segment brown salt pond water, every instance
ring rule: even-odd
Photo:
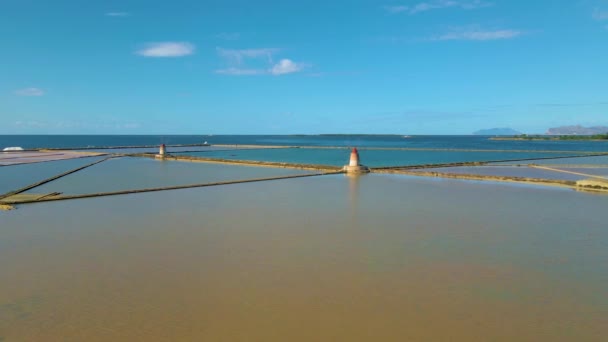
[[[338,175],[19,206],[18,210],[0,213],[0,341],[482,341],[605,341],[608,334],[608,197],[550,187],[420,178],[392,175],[367,175],[357,178]]]

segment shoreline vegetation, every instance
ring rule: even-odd
[[[513,136],[495,137],[490,137],[489,140],[510,141],[508,140],[515,141],[601,141],[608,142],[608,132],[603,134],[587,135],[560,135],[556,136],[550,135],[529,135],[525,134]]]

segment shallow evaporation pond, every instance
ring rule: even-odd
[[[84,154],[71,151],[54,151],[50,152],[46,151],[25,151],[23,152],[0,152],[0,167],[34,163],[55,161],[73,159],[77,159],[89,156],[93,156],[97,154]]]
[[[567,156],[572,154],[529,152],[472,152],[450,151],[420,151],[398,150],[375,150],[359,149],[362,164],[372,167],[397,166],[449,163],[473,161],[486,161],[520,159]],[[270,162],[278,162],[340,166],[347,164],[350,153],[349,149],[340,148],[287,148],[282,149],[247,150],[237,151],[220,151],[200,153],[182,153],[186,155],[201,157],[235,160],[265,161]]]
[[[86,149],[80,151],[87,152],[114,153],[119,154],[123,154],[158,153],[160,146],[155,147],[145,147],[123,148],[112,148]],[[210,146],[185,146],[177,147],[167,146],[166,149],[167,153],[171,154],[172,153],[195,152],[202,152],[222,150],[228,150],[235,149],[234,147]],[[236,149],[247,149],[250,147],[237,147]]]
[[[515,166],[472,166],[470,167],[457,167],[431,168],[411,171],[432,172],[438,172],[452,174],[467,174],[487,176],[510,177],[519,177],[534,178],[554,180],[567,180],[574,181],[584,179],[584,176],[576,175],[554,171],[540,169],[524,166],[519,167]]]
[[[530,160],[519,162],[517,162],[523,165],[529,164],[548,165],[604,165],[608,166],[608,155],[602,156],[577,157],[573,158],[544,159],[534,160]],[[493,165],[508,164],[515,164],[512,162],[501,162],[497,163],[493,163]]]
[[[608,167],[578,167],[560,166],[556,166],[555,169],[557,169],[570,172],[574,172],[607,178],[608,178]]]
[[[123,157],[108,160],[92,167],[28,191],[28,193],[42,194],[56,192],[67,194],[81,194],[173,186],[259,178],[316,173],[316,172],[293,169],[242,166],[221,164],[159,160],[149,158]]]
[[[44,162],[6,166],[0,167],[0,194],[19,189],[29,185],[54,176],[67,171],[92,163],[106,157],[87,157],[82,158]]]
[[[6,341],[73,340],[127,341],[184,340],[215,341],[222,340],[291,341],[337,340],[424,341],[464,340],[507,341],[597,341],[608,335],[608,287],[608,231],[601,213],[608,207],[608,196],[596,196],[564,189],[403,176],[370,174],[358,178],[339,175],[27,205],[3,214],[0,235],[0,270],[9,275],[0,284],[0,332]]]

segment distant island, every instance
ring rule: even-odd
[[[604,134],[586,135],[558,135],[560,136],[552,135],[531,135],[523,134],[514,136],[506,137],[493,137],[489,140],[531,140],[556,141],[572,140],[599,141],[608,141],[608,133]]]
[[[553,141],[574,140],[597,141],[608,141],[608,127],[604,126],[584,127],[580,125],[576,125],[572,126],[565,126],[549,128],[545,134],[546,135],[536,134],[529,135],[520,133],[509,134],[487,133],[490,132],[495,132],[495,130],[503,131],[501,130],[509,130],[508,128],[504,129],[498,129],[482,130],[474,133],[474,134],[487,135],[502,135],[504,136],[490,138],[490,140],[536,140]]]
[[[547,129],[546,135],[579,135],[586,136],[595,135],[608,134],[608,127],[604,126],[584,127],[580,125],[573,126],[564,126]]]
[[[522,133],[511,128],[492,128],[490,129],[485,129],[479,130],[473,133],[473,135],[488,135],[497,136],[495,135],[503,136],[518,135],[522,134]]]

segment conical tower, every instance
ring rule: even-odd
[[[358,151],[357,148],[353,148],[351,152],[350,157],[349,164],[344,166],[343,170],[347,172],[348,173],[365,173],[370,172],[369,168],[366,166],[360,164]]]

